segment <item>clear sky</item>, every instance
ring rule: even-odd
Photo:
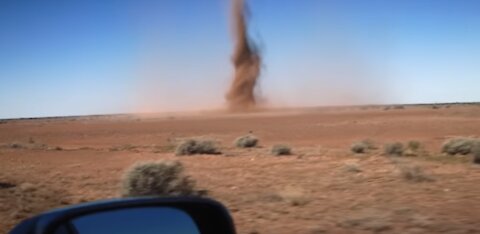
[[[231,78],[232,68],[230,64],[231,42],[229,27],[229,5],[227,0],[102,0],[49,0],[39,1],[17,0],[0,0],[0,118],[30,117],[183,110],[217,108],[224,104],[224,94]],[[262,48],[264,68],[259,91],[268,104],[279,106],[306,106],[325,105],[480,101],[480,0],[249,0],[252,15],[250,32]]]

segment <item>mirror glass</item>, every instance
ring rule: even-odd
[[[94,213],[83,216],[77,217],[64,224],[58,228],[55,234],[114,234],[135,234],[139,233],[146,234],[200,234],[194,220],[185,212],[179,209],[163,207],[143,207],[139,208],[133,208],[113,210]]]

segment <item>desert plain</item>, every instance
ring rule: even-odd
[[[399,107],[371,106],[355,107],[330,107],[264,110],[247,113],[230,113],[219,111],[191,113],[91,116],[1,120],[0,126],[0,233],[5,233],[22,220],[46,210],[85,202],[119,197],[119,189],[124,171],[137,161],[178,160],[184,165],[186,174],[196,181],[197,187],[208,191],[208,196],[222,202],[232,214],[238,233],[433,233],[480,233],[480,167],[472,162],[472,155],[446,155],[441,152],[443,142],[454,137],[480,137],[480,104],[450,104],[446,105],[407,105]],[[209,138],[217,142],[221,155],[176,156],[174,152],[178,141],[192,137]],[[410,141],[420,142],[418,153],[400,156],[387,156],[383,149],[385,144],[400,142],[406,145]],[[259,137],[259,146],[252,148],[237,148],[233,143],[236,138],[249,133]],[[292,156],[272,156],[269,149],[276,144],[285,144],[292,148]],[[360,155],[351,151],[351,144],[367,139],[375,146]]]

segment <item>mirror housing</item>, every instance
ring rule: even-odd
[[[185,213],[193,220],[197,227],[199,233],[204,234],[214,233],[235,234],[234,224],[232,219],[226,208],[219,202],[209,199],[193,197],[179,197],[169,198],[148,197],[144,198],[134,198],[107,200],[89,203],[85,203],[77,205],[54,210],[47,212],[26,220],[15,227],[9,234],[53,234],[60,227],[79,217],[91,215],[99,213],[124,209],[141,208],[151,208],[151,207],[176,209]],[[120,220],[117,222],[128,222],[128,220]]]

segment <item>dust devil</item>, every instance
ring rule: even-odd
[[[248,34],[247,21],[246,17],[248,8],[244,0],[232,0],[233,31],[234,45],[234,52],[232,57],[232,61],[234,68],[234,77],[229,90],[226,96],[227,101],[230,109],[236,111],[243,111],[251,109],[256,106],[256,100],[255,89],[261,70],[261,59],[257,47],[253,41],[249,38]]]

